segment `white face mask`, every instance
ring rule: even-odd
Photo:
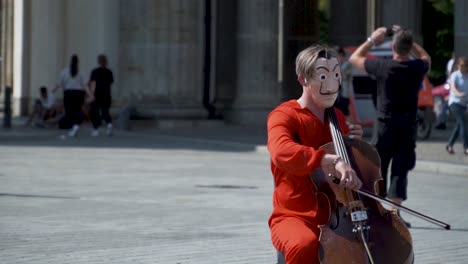
[[[319,58],[315,64],[315,73],[311,80],[306,80],[306,85],[311,88],[309,90],[314,103],[321,107],[326,108],[332,107],[338,95],[339,88],[341,84],[341,69],[338,60],[335,58],[327,59],[323,58]]]

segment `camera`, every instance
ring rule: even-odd
[[[392,37],[394,34],[394,32],[392,28],[391,27],[387,27],[385,35],[387,37]]]

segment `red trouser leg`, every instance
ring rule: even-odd
[[[313,229],[302,220],[297,218],[287,217],[278,222],[273,224],[271,228],[271,236],[273,244],[278,250],[284,254],[287,264],[319,264],[318,255],[318,247],[319,243],[318,239],[318,235],[319,230],[316,228]]]

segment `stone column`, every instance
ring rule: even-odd
[[[265,125],[267,114],[279,103],[280,95],[278,76],[278,0],[238,0],[238,13],[236,39],[237,49],[237,61],[233,56],[233,62],[236,61],[236,97],[231,111],[226,114],[227,120],[239,124]]]
[[[282,40],[283,45],[282,64],[282,81],[281,100],[283,101],[295,98],[299,98],[302,93],[302,88],[298,82],[295,70],[295,60],[299,52],[310,45],[318,42],[320,38],[318,0],[311,0],[307,1],[299,0],[282,0],[284,4],[283,39]]]
[[[463,56],[468,56],[468,27],[467,29],[468,21],[468,5],[467,1],[463,0],[456,0],[454,7],[454,17],[455,21],[454,30],[454,37],[455,55],[456,57]]]
[[[119,15],[119,2],[111,0],[96,1],[92,0],[44,0],[38,1],[24,0],[24,4],[29,3],[30,14],[23,16],[30,21],[26,23],[23,31],[24,39],[23,43],[29,44],[23,47],[23,60],[29,60],[24,62],[23,96],[28,99],[30,105],[34,102],[34,98],[38,98],[40,86],[46,86],[51,90],[56,86],[60,72],[69,65],[71,55],[75,53],[79,56],[79,70],[85,79],[89,79],[91,69],[97,66],[96,56],[102,52],[108,56],[109,64],[115,75],[116,83],[113,87],[113,93],[114,99],[118,99],[118,76]],[[62,92],[58,90],[55,95],[62,98]],[[29,86],[28,90],[25,85]],[[25,11],[29,9],[25,7]]]
[[[159,118],[201,118],[208,115],[202,104],[203,88],[203,20],[204,2],[187,0],[183,1],[164,0],[158,1],[134,1],[120,0],[120,59],[121,89],[127,92],[126,97],[134,106],[138,105],[138,111]]]
[[[401,25],[402,27],[407,28],[413,32],[415,39],[418,43],[422,43],[422,29],[421,25],[422,9],[422,0],[381,0],[378,5],[380,17],[380,19],[377,19],[377,27],[384,26],[389,27],[395,24]]]
[[[66,1],[60,0],[54,0],[30,1],[24,1],[29,2],[30,8],[29,22],[24,24],[30,28],[24,30],[24,38],[30,39],[23,42],[26,44],[23,48],[24,73],[23,82],[28,87],[24,89],[24,96],[28,101],[27,105],[32,106],[35,98],[39,97],[39,87],[44,86],[48,87],[49,91],[53,90],[58,82],[58,77],[61,70],[65,67],[68,62],[68,56],[65,55],[66,31]],[[54,94],[61,99],[62,92],[58,91]]]
[[[64,20],[65,18],[64,29],[61,33],[64,34],[65,54],[61,67],[65,67],[69,65],[71,55],[75,53],[79,56],[79,69],[86,79],[90,79],[90,74],[93,69],[98,66],[97,57],[100,54],[104,54],[108,57],[109,67],[113,72],[115,81],[112,87],[113,107],[119,105],[120,90],[119,71],[119,48],[120,16],[120,2],[113,0],[101,0],[97,1],[93,0],[67,0],[65,5]]]
[[[366,0],[355,0],[351,1],[347,0],[331,0],[330,5],[329,32],[330,44],[344,46],[356,46],[363,42],[364,38],[366,35]]]
[[[29,84],[30,76],[30,28],[31,22],[30,18],[31,12],[31,1],[25,0],[16,0],[14,8],[14,34],[13,63],[13,90],[12,111],[14,115],[26,115],[28,112],[28,101],[30,88]]]
[[[14,0],[0,0],[0,39],[0,54],[1,60],[0,71],[0,95],[3,99],[4,91],[6,85],[11,86],[13,85],[13,61],[14,25]]]
[[[214,102],[217,110],[223,112],[229,109],[234,100],[236,83],[236,65],[235,63],[237,55],[236,50],[236,29],[237,7],[236,1],[216,0],[212,2],[215,6],[215,13],[211,16],[215,19],[211,22],[216,24],[214,32],[211,37],[215,39],[214,51],[215,49],[215,63],[211,66],[213,72],[214,69],[214,85],[215,89],[214,96]]]

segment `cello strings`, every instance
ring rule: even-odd
[[[333,108],[327,108],[327,112],[329,119],[330,128],[333,140],[335,150],[336,154],[343,158],[348,165],[351,165],[349,157],[347,153],[347,149],[342,135],[340,129],[335,112]],[[360,227],[358,229],[361,236],[361,241],[365,248],[368,257],[366,263],[374,264],[375,263],[368,245],[367,240],[364,236],[364,227],[362,222],[354,224]],[[362,200],[360,194],[347,188],[345,188],[345,198],[349,204],[350,201],[349,194],[353,197],[353,201],[361,201],[361,205],[363,206]],[[351,209],[352,212],[358,211],[362,211],[366,208],[359,206],[356,207],[352,206],[347,210]],[[370,235],[366,231],[366,236]]]
[[[346,146],[344,142],[344,139],[341,133],[337,119],[333,108],[328,108],[327,111],[328,116],[330,120],[330,126],[332,137],[334,140],[334,145],[335,151],[339,156],[343,158],[348,165],[351,165],[349,157],[347,153]],[[357,200],[361,200],[361,196],[357,193],[353,191],[351,191],[351,192],[353,199]]]
[[[341,157],[349,164],[350,164],[349,158],[346,152],[345,144],[339,128],[335,113],[334,113],[333,109],[328,109],[328,115],[330,120],[331,120],[330,124],[332,135],[332,136],[335,140],[335,152]]]
[[[342,157],[348,163],[346,155],[347,156],[344,152],[342,146],[342,140],[339,135],[339,129],[337,125],[336,117],[332,111],[334,110],[330,109],[329,112],[328,112],[331,123],[332,135],[335,140],[335,150],[340,157]]]

